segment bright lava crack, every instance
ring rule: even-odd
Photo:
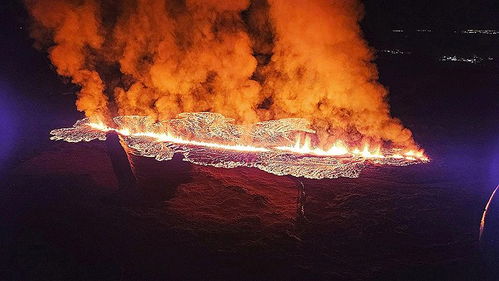
[[[303,119],[293,118],[267,121],[248,126],[232,124],[233,120],[216,113],[180,113],[179,118],[158,122],[148,117],[140,116],[121,116],[113,118],[116,127],[109,127],[101,123],[94,123],[87,119],[78,120],[72,128],[55,129],[51,131],[51,140],[63,140],[69,142],[91,141],[96,139],[105,140],[107,132],[114,131],[120,135],[124,143],[134,155],[154,158],[160,161],[171,160],[175,153],[181,153],[186,161],[200,165],[228,168],[241,167],[253,167],[277,175],[289,175],[314,179],[346,177],[358,177],[362,169],[367,165],[385,165],[404,166],[429,162],[428,158],[422,150],[387,149],[380,146],[370,146],[367,142],[358,147],[350,147],[339,139],[326,149],[315,147],[310,136],[316,133],[309,128],[309,122]]]

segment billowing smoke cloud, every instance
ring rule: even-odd
[[[336,137],[340,134],[346,134],[352,137],[390,140],[399,143],[411,142],[411,133],[401,125],[399,121],[390,117],[388,104],[385,99],[387,92],[377,81],[377,70],[371,62],[372,54],[366,43],[361,37],[361,31],[358,24],[362,10],[357,2],[349,0],[316,0],[312,1],[302,0],[289,1],[285,0],[269,0],[271,21],[274,27],[276,36],[271,62],[264,71],[265,80],[263,91],[270,93],[273,101],[272,110],[273,117],[299,116],[310,119],[319,133]],[[322,140],[328,139],[322,136]]]
[[[362,38],[359,23],[363,10],[358,2],[351,0],[126,0],[49,0],[45,1],[27,0],[27,6],[34,19],[33,36],[41,46],[47,46],[50,57],[59,74],[71,77],[73,82],[81,86],[76,107],[91,118],[106,119],[113,115],[148,115],[158,119],[171,118],[182,112],[210,111],[221,113],[241,123],[252,123],[262,120],[290,117],[301,117],[309,119],[317,131],[321,142],[328,143],[339,137],[354,142],[364,141],[375,142],[387,141],[402,146],[415,146],[410,131],[404,128],[398,120],[391,117],[386,99],[386,91],[377,81],[377,70],[372,62],[372,52]]]
[[[103,93],[104,85],[93,63],[93,55],[90,50],[101,48],[104,40],[100,30],[99,10],[94,1],[86,1],[78,4],[74,1],[47,1],[38,1],[34,0],[27,3],[33,16],[37,22],[37,27],[44,27],[33,29],[32,36],[44,43],[48,38],[54,43],[49,49],[50,58],[60,75],[71,77],[73,82],[82,86],[78,97],[77,106],[78,110],[83,111],[89,116],[99,116],[106,117],[108,113],[108,99]]]

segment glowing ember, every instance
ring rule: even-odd
[[[93,123],[86,119],[78,120],[73,127],[53,130],[51,139],[71,142],[88,141],[96,139],[105,140],[107,131],[115,131],[121,135],[126,145],[132,149],[132,153],[140,156],[153,157],[160,161],[172,159],[174,153],[183,153],[184,160],[196,164],[232,168],[240,166],[255,167],[273,174],[300,176],[308,178],[317,178],[358,177],[363,167],[369,164],[381,164],[403,166],[430,161],[423,151],[388,149],[377,146],[372,147],[366,143],[360,148],[350,147],[339,139],[326,149],[315,147],[309,135],[315,132],[309,129],[307,120],[296,118],[266,121],[250,126],[235,125],[221,114],[204,113],[183,113],[176,119],[155,123],[150,117],[132,116],[120,116],[113,119],[116,124],[114,128],[98,123]]]

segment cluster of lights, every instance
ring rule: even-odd
[[[443,56],[439,59],[440,61],[449,62],[460,62],[476,64],[480,63],[484,61],[484,59],[475,55],[471,57],[467,57],[447,56]],[[491,57],[487,57],[486,60],[492,61],[494,59]]]
[[[461,33],[466,34],[479,34],[494,35],[499,34],[499,31],[495,30],[487,29],[483,30],[467,29],[469,30],[465,30],[461,31]]]
[[[429,33],[433,31],[429,29],[428,29],[416,29],[416,32],[422,32]],[[392,32],[397,33],[402,33],[406,30],[400,29],[393,29]]]
[[[391,49],[382,49],[384,50],[379,50],[379,52],[391,54],[396,55],[400,55],[411,54],[411,52],[409,51],[404,51],[397,49],[389,50]]]
[[[478,34],[491,35],[495,35],[499,34],[499,32],[498,30],[488,29],[466,29],[468,30],[454,31],[454,33],[471,34]],[[418,32],[423,33],[430,33],[433,31],[430,29],[417,29],[414,31]],[[402,33],[406,31],[403,29],[392,29],[392,32],[395,33]]]

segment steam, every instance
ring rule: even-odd
[[[358,2],[350,0],[225,0],[128,0],[124,1],[70,0],[25,1],[34,21],[32,34],[39,46],[48,50],[49,55],[59,74],[71,78],[72,82],[81,86],[76,107],[92,119],[105,121],[116,115],[144,115],[159,119],[170,119],[183,112],[212,111],[233,118],[239,123],[251,123],[278,118],[297,117],[307,118],[318,133],[318,141],[325,144],[340,138],[352,142],[389,142],[401,147],[415,147],[411,132],[403,127],[400,121],[391,117],[386,99],[387,92],[377,81],[377,72],[371,51],[361,36],[359,21],[362,16],[362,7]]]

